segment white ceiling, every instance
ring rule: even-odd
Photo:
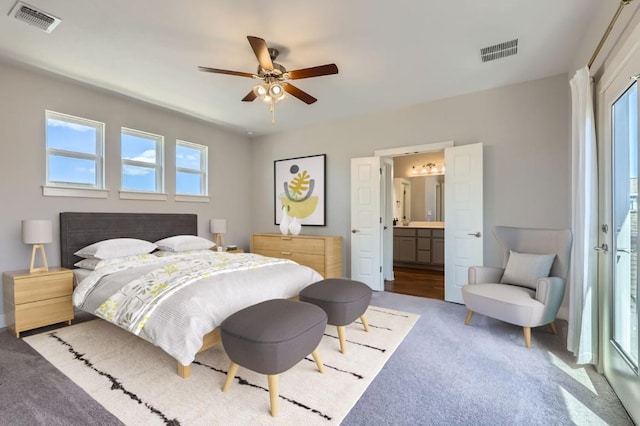
[[[233,0],[146,1],[26,0],[28,4],[63,19],[51,35],[8,16],[16,0],[0,0],[0,58],[28,64],[217,123],[234,130],[262,135],[353,116],[399,108],[466,93],[545,77],[567,72],[581,38],[600,0],[409,0],[386,1],[364,0],[287,1]],[[272,125],[268,106],[257,100],[251,103],[240,102],[256,82],[248,78],[199,72],[197,65],[252,73],[256,72],[257,61],[247,40],[247,35],[264,38],[269,46],[282,51],[277,61],[289,70],[336,63],[340,74],[296,81],[294,85],[319,99],[310,106],[291,96],[276,105],[276,124]],[[486,63],[481,62],[479,48],[515,39],[519,40],[518,55]]]

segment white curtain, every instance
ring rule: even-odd
[[[598,326],[597,253],[593,248],[598,244],[598,187],[597,154],[592,85],[588,67],[576,71],[570,82],[572,98],[572,223],[573,237],[569,281],[570,308],[569,313],[567,347],[576,356],[578,364],[596,364],[598,360]]]

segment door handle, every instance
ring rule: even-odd
[[[626,253],[630,254],[632,253],[631,249],[619,248],[615,250],[618,252]]]
[[[468,233],[467,235],[471,236],[475,236],[476,238],[480,238],[481,236],[481,232],[476,232],[474,233]]]
[[[359,230],[355,229],[354,228],[351,232],[355,234],[355,233],[360,232]]]
[[[604,243],[600,245],[593,248],[595,251],[600,252],[607,253],[608,251],[608,245]]]

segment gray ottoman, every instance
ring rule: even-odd
[[[326,312],[328,317],[328,324],[336,325],[340,342],[341,353],[345,353],[346,349],[345,326],[351,324],[359,317],[364,327],[365,331],[369,331],[368,324],[364,315],[370,303],[372,292],[371,288],[365,284],[354,280],[339,278],[332,278],[323,280],[306,287],[299,293],[299,301],[308,302],[318,306]]]
[[[292,367],[311,353],[320,372],[324,371],[317,349],[327,325],[327,315],[323,310],[312,304],[285,299],[275,299],[262,302],[236,312],[221,323],[221,341],[231,362],[222,390],[224,393],[228,390],[240,366],[268,376],[268,384],[270,397],[271,415],[275,417],[278,413],[278,375]]]

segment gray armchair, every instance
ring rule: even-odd
[[[494,229],[494,235],[502,247],[503,257],[503,268],[472,266],[468,268],[468,285],[463,286],[462,295],[464,302],[468,309],[465,324],[469,325],[474,312],[523,327],[526,347],[531,348],[531,328],[549,324],[553,333],[557,333],[554,321],[563,299],[569,266],[572,237],[570,230],[520,228],[499,226]]]

